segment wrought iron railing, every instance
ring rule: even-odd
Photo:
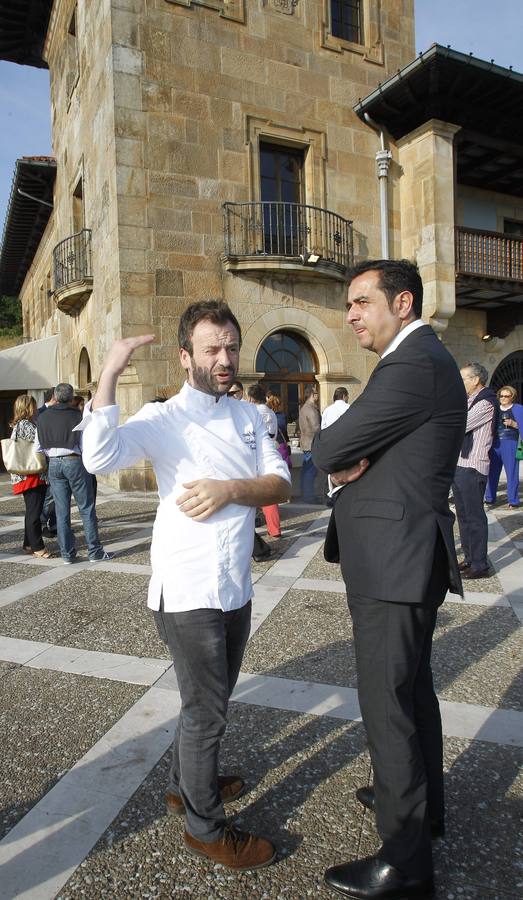
[[[459,273],[474,275],[481,277],[494,279],[523,281],[523,238],[514,235],[460,227],[456,227],[456,268]]]
[[[283,202],[262,201],[238,203],[228,202],[223,204],[224,218],[225,256],[230,257],[254,257],[271,256],[301,258],[306,262],[311,253],[318,255],[322,262],[327,261],[345,270],[351,263],[353,256],[353,241],[352,222],[328,210],[314,206]]]
[[[92,277],[91,236],[91,229],[84,229],[68,237],[55,246],[53,253],[54,288],[56,292],[73,283],[82,281]]]

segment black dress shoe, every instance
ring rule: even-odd
[[[464,561],[460,563],[459,562],[458,567],[459,571],[462,572],[467,571],[470,567],[470,563]]]
[[[466,571],[462,572],[462,578],[466,580],[471,580],[487,578],[492,577],[493,573],[489,568],[478,570],[474,570],[469,567]]]
[[[434,883],[432,877],[422,879],[404,875],[394,867],[377,857],[369,857],[329,868],[324,875],[325,882],[338,893],[356,900],[407,900],[407,898],[417,898],[423,900],[434,897]]]
[[[356,796],[359,802],[366,808],[375,813],[375,796],[373,786],[365,786],[356,790]],[[445,833],[444,823],[442,820],[430,819],[430,827],[431,837],[434,839],[443,838]]]

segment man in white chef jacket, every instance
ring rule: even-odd
[[[276,855],[272,843],[227,825],[222,804],[239,796],[245,785],[239,775],[218,776],[219,742],[225,730],[228,701],[238,676],[250,628],[252,587],[250,566],[256,507],[286,501],[290,493],[288,468],[267,433],[265,424],[253,404],[239,403],[227,396],[238,370],[241,335],[240,326],[226,303],[211,300],[194,303],[182,315],[178,332],[180,360],[188,379],[179,393],[162,404],[148,403],[122,426],[118,425],[119,410],[115,400],[116,383],[136,350],[154,341],[154,334],[117,340],[110,349],[94,398],[82,421],[84,466],[92,473],[104,473],[131,466],[145,457],[152,462],[157,479],[160,502],[154,526],[151,552],[152,574],[147,601],[172,654],[182,703],[175,740],[167,804],[169,812],[186,815],[185,845],[189,851],[235,869],[247,869],[270,864]]]

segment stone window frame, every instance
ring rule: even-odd
[[[217,11],[222,17],[242,23],[246,22],[245,0],[165,0],[165,2],[189,8],[196,6],[202,6]]]
[[[322,0],[321,46],[326,49],[340,53],[348,52],[356,54],[366,61],[383,66],[384,62],[384,49],[381,31],[381,0],[361,0],[362,6],[362,17],[363,43],[361,44],[345,40],[332,34],[331,17],[331,0]]]
[[[260,143],[268,143],[304,150],[303,183],[305,204],[324,208],[326,200],[326,132],[304,127],[291,127],[287,125],[279,125],[271,120],[247,115],[246,120],[246,140],[249,150],[249,184],[251,201],[261,202],[260,155]]]

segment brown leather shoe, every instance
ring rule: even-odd
[[[226,826],[223,836],[216,841],[210,843],[197,840],[187,832],[183,833],[187,850],[195,855],[203,857],[232,869],[244,871],[243,870],[257,869],[270,865],[276,857],[276,851],[272,843],[265,839],[257,837],[232,826]]]
[[[245,782],[239,775],[231,775],[229,776],[218,776],[218,786],[220,790],[220,796],[223,803],[227,803],[237,799],[245,792]],[[185,815],[185,809],[182,798],[178,795],[168,791],[165,796],[167,812],[172,815]]]

